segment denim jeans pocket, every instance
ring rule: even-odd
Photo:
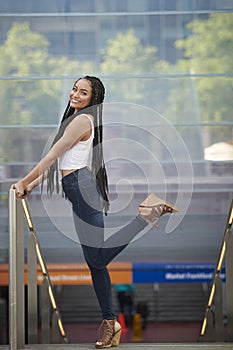
[[[98,188],[98,185],[95,180],[91,177],[88,177],[84,179],[80,179],[78,182],[79,190],[82,196],[82,200],[84,200],[87,205],[95,210],[100,211],[104,210],[103,209],[103,201],[102,197]]]

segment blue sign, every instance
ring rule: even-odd
[[[186,264],[152,263],[133,263],[133,283],[155,283],[188,282],[210,282],[212,281],[215,268],[215,264]],[[222,281],[225,282],[225,265],[220,274]]]

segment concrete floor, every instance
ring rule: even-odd
[[[147,344],[145,343],[141,344],[137,344],[123,344],[118,347],[118,349],[135,350],[220,350],[218,349],[224,350],[233,349],[233,343],[220,343],[216,344],[212,343],[206,344]],[[76,349],[84,350],[88,350],[95,349],[94,344],[83,344],[55,345],[51,345],[42,344],[38,345],[29,346],[29,345],[25,346],[24,350],[54,350],[58,349],[59,350],[78,350]],[[10,349],[9,346],[0,346],[0,350]]]

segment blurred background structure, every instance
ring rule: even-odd
[[[106,102],[104,106],[104,148],[112,205],[106,223],[109,234],[130,220],[136,214],[138,205],[148,192],[154,192],[172,202],[177,203],[181,210],[174,220],[167,226],[168,217],[162,217],[158,231],[150,230],[133,242],[115,261],[133,264],[163,264],[185,268],[190,265],[205,268],[216,262],[232,197],[233,183],[233,109],[232,88],[233,0],[75,0],[36,1],[26,0],[0,1],[0,246],[0,264],[5,267],[8,262],[8,190],[11,184],[21,177],[39,161],[60,120],[68,100],[68,94],[75,80],[84,75],[96,75],[102,79],[106,87]],[[169,321],[181,321],[200,322],[203,316],[208,290],[208,284],[211,280],[207,273],[203,279],[162,281],[132,276],[130,283],[136,283],[135,301],[147,300],[149,308],[148,322]],[[29,203],[46,261],[58,265],[83,263],[82,253],[74,231],[69,204],[56,193],[51,200],[38,189],[30,196]],[[90,285],[80,280],[74,284],[58,283],[56,288],[62,312],[66,323],[98,321],[100,316],[95,307]],[[0,270],[0,294],[2,315],[6,315],[7,284],[2,274]],[[93,305],[94,315],[87,307],[80,311],[82,305]],[[126,283],[118,276],[115,283]],[[6,324],[6,316],[1,317],[1,324]],[[86,299],[80,306],[80,301],[85,295]]]

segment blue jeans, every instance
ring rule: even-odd
[[[115,319],[116,316],[113,310],[112,303],[111,282],[107,266],[130,242],[136,235],[146,227],[147,223],[139,215],[128,224],[122,228],[108,239],[104,241],[104,227],[103,204],[103,200],[94,176],[86,166],[62,178],[62,183],[63,189],[66,196],[72,204],[74,223],[86,262],[90,270],[95,291],[102,313],[104,319]]]

